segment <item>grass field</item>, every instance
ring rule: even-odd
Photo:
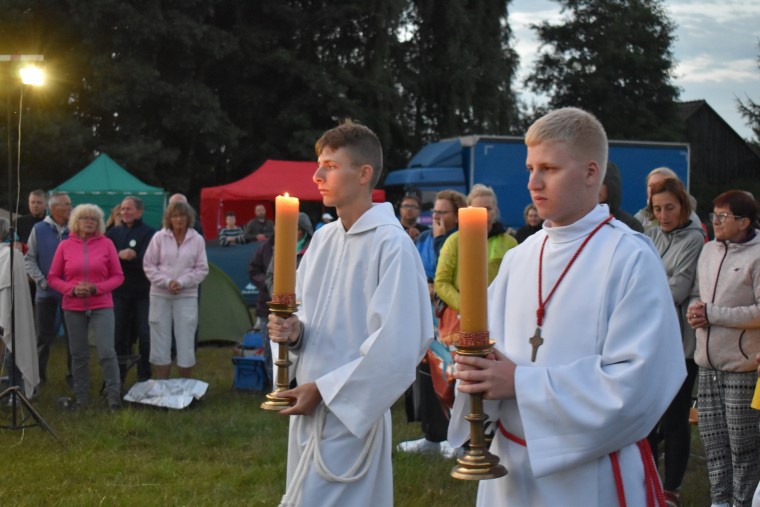
[[[168,506],[277,505],[284,490],[287,423],[286,418],[258,409],[264,395],[232,389],[233,370],[230,347],[206,347],[199,349],[195,377],[209,383],[209,390],[202,400],[181,411],[131,406],[113,414],[106,411],[104,403],[82,412],[72,412],[58,406],[58,398],[69,394],[63,379],[65,355],[62,343],[57,342],[51,358],[49,381],[33,405],[59,437],[60,442],[39,427],[0,431],[1,466],[0,481],[0,506],[29,506],[164,505]],[[395,502],[398,506],[473,506],[477,483],[452,479],[448,474],[454,462],[435,456],[394,454]],[[710,506],[706,472],[695,427],[693,453],[683,492],[685,505]],[[406,423],[403,405],[398,402],[393,409],[394,443],[419,437],[419,423]],[[4,403],[0,409],[0,424],[7,426],[11,421],[10,409]],[[93,386],[100,386],[100,368],[92,361]],[[126,385],[134,383],[133,370]],[[99,401],[93,387],[92,401]]]

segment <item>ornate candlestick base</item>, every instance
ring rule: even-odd
[[[294,405],[294,400],[287,398],[282,398],[276,395],[289,388],[289,367],[292,363],[288,357],[288,343],[278,343],[278,356],[274,363],[277,367],[277,375],[275,389],[270,393],[265,396],[267,400],[260,405],[261,409],[272,411],[279,411]],[[281,296],[274,295],[272,301],[267,302],[271,312],[280,317],[286,319],[292,315],[297,309],[298,305],[295,299],[295,295]]]
[[[457,459],[457,463],[450,472],[451,476],[457,479],[468,480],[484,480],[502,477],[508,473],[505,467],[499,464],[499,458],[488,451],[485,445],[484,429],[483,425],[485,418],[482,394],[472,394],[470,398],[471,407],[470,412],[465,418],[470,424],[470,448],[463,456]],[[488,331],[478,333],[468,333],[460,332],[460,337],[456,344],[456,354],[484,357],[492,351],[494,342],[488,339]]]

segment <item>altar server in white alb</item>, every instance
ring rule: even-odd
[[[607,164],[607,138],[598,119],[581,109],[567,108],[554,111],[537,120],[526,133],[528,189],[541,217],[546,220],[543,229],[507,253],[488,294],[490,332],[497,349],[487,358],[457,356],[459,387],[449,429],[449,440],[454,447],[463,444],[470,426],[463,418],[470,406],[464,393],[483,393],[487,416],[499,424],[490,449],[509,470],[504,478],[480,481],[477,499],[478,506],[584,506],[647,505],[647,497],[665,502],[646,438],[683,382],[685,370],[678,325],[662,264],[649,239],[611,217],[608,205],[598,204],[598,194]]]
[[[415,369],[433,336],[426,276],[414,244],[395,217],[390,203],[372,204],[371,193],[378,180],[382,166],[382,149],[376,136],[368,127],[348,121],[324,133],[315,145],[319,166],[313,177],[326,205],[335,207],[339,218],[317,230],[298,268],[296,290],[300,310],[286,321],[270,313],[269,329],[272,342],[288,342],[298,387],[280,394],[294,399],[296,404],[280,413],[290,416],[287,487],[281,506],[393,506],[390,408],[415,378]]]

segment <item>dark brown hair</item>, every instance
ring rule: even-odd
[[[689,195],[681,181],[673,178],[666,178],[653,186],[651,192],[651,197],[648,206],[649,212],[654,216],[653,205],[653,197],[658,194],[668,192],[672,194],[680,204],[681,208],[679,218],[679,225],[683,225],[688,222],[692,210]]]
[[[758,205],[751,193],[741,190],[729,190],[717,196],[713,201],[713,207],[728,207],[733,215],[744,218],[748,218],[751,224],[756,223],[758,216]]]

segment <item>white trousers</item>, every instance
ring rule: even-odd
[[[194,342],[198,321],[198,297],[174,298],[168,298],[150,294],[149,318],[150,334],[150,362],[155,365],[160,366],[171,364],[172,327],[176,343],[177,367],[188,368],[193,367],[196,363]]]

